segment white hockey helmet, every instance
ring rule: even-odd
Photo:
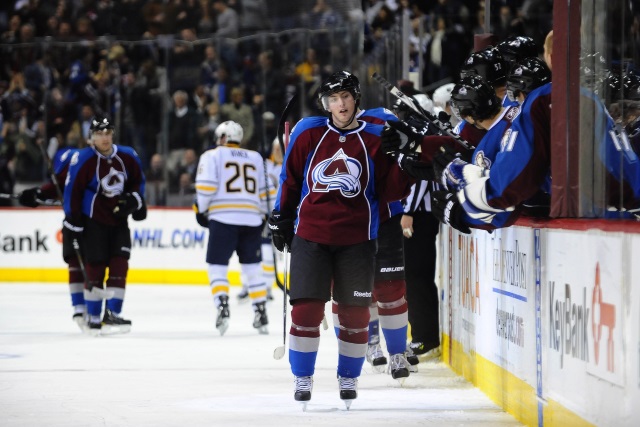
[[[226,142],[232,142],[241,143],[243,138],[243,130],[240,124],[230,120],[222,123],[216,128],[214,133],[216,138],[216,144],[224,136],[226,136]]]
[[[447,103],[451,98],[451,93],[455,85],[454,83],[448,83],[437,88],[433,93],[432,97],[434,106],[440,108],[441,110],[445,110]]]
[[[416,94],[412,96],[417,100],[419,104],[424,110],[428,112],[433,113],[433,109],[434,105],[432,100],[425,94],[419,93]]]

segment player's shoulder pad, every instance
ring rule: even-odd
[[[394,113],[388,109],[384,107],[376,107],[378,108],[369,109],[365,110],[363,115],[361,117],[371,116],[379,119],[383,121],[397,121],[398,117]]]
[[[327,126],[329,120],[327,117],[317,116],[313,116],[309,117],[303,118],[297,122],[291,131],[291,136],[290,141],[294,141],[304,132],[314,128],[324,127]]]
[[[137,158],[139,157],[137,153],[133,147],[121,145],[117,145],[117,151]]]
[[[373,134],[377,136],[380,136],[385,126],[383,125],[368,123],[366,123],[365,128],[364,126],[363,132],[365,132]]]

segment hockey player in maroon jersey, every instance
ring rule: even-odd
[[[361,94],[357,79],[347,71],[332,74],[319,88],[319,100],[331,117],[305,117],[294,126],[284,161],[275,207],[269,220],[275,246],[280,250],[291,249],[290,298],[292,305],[292,324],[289,335],[289,359],[295,379],[294,399],[305,403],[310,400],[325,303],[333,298],[339,303],[340,330],[338,340],[339,353],[337,373],[341,398],[348,407],[357,396],[357,380],[361,372],[367,350],[369,311],[375,267],[376,240],[379,223],[379,204],[401,199],[407,195],[412,182],[380,148],[380,137],[383,127],[358,121],[356,116]]]
[[[127,220],[130,214],[135,221],[146,218],[146,206],[144,200],[145,179],[139,158],[132,148],[113,144],[113,124],[106,118],[95,118],[91,125],[90,146],[74,154],[71,161],[64,191],[63,204],[65,215],[64,227],[69,230],[72,241],[83,241],[86,260],[87,283],[84,294],[87,309],[89,331],[93,336],[103,332],[129,332],[132,322],[120,317],[125,293],[126,279],[131,248],[131,238]],[[107,267],[110,275],[106,281],[107,291],[113,292],[113,296],[107,300],[104,316],[101,321],[102,299],[90,290],[94,287],[102,289]]]

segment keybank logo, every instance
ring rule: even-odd
[[[606,367],[609,372],[614,372],[615,368],[614,363],[614,334],[616,311],[615,305],[608,303],[603,300],[602,288],[600,282],[600,265],[596,263],[595,281],[592,296],[592,327],[594,346],[594,359],[597,366],[600,360],[600,354],[601,342],[606,339]],[[603,332],[609,332],[605,338]]]
[[[7,253],[38,252],[48,252],[49,250],[47,243],[48,236],[41,234],[40,230],[36,230],[32,235],[20,235],[4,234],[0,235],[0,245],[2,252]]]

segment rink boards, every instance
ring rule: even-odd
[[[443,293],[441,320],[443,336],[443,360],[524,424],[535,426],[633,426],[640,415],[640,266],[635,261],[640,255],[640,227],[637,223],[608,221],[565,220],[540,223],[519,222],[517,226],[491,233],[478,231],[467,237],[443,226],[439,241],[438,284]],[[133,245],[129,277],[129,283],[207,284],[205,259],[208,231],[197,224],[189,209],[150,209],[148,219],[142,222],[130,222]],[[60,231],[63,214],[56,208],[0,209],[0,281],[65,282],[67,274],[61,255]],[[239,283],[238,263],[234,255],[228,276],[232,283]]]
[[[640,255],[640,237],[638,224],[630,222],[558,220],[538,223],[520,221],[519,225],[490,233],[479,230],[468,236],[443,227],[439,244],[439,285],[443,292],[441,318],[444,360],[520,421],[530,426],[635,426],[640,413],[640,271],[637,260]]]
[[[208,284],[205,261],[208,236],[208,230],[198,225],[192,211],[188,209],[170,209],[150,208],[146,221],[138,222],[128,219],[132,237],[132,250],[128,283],[203,284]],[[22,281],[63,282],[67,280],[66,264],[62,261],[61,230],[63,214],[59,208],[48,208],[26,209],[0,209],[0,281]],[[229,279],[231,283],[239,283],[239,266],[235,253],[230,264]]]

